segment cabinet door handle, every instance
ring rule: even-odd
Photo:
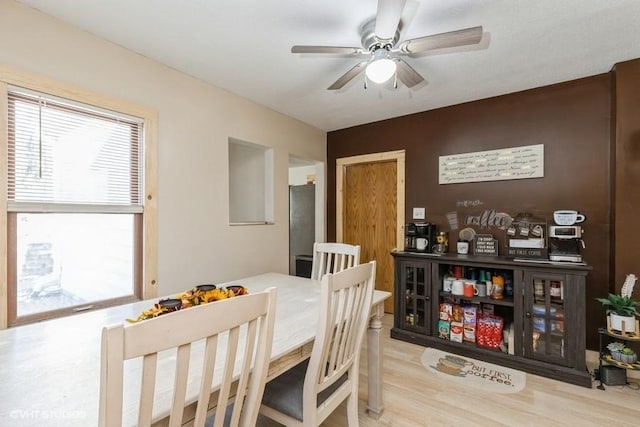
[[[427,301],[431,300],[430,299],[430,296],[426,296],[425,299]]]
[[[525,316],[528,318],[531,318],[531,313],[530,312],[526,312]]]

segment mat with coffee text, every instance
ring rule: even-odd
[[[525,387],[526,381],[526,373],[505,367],[469,358],[459,356],[439,350],[431,348],[426,348],[422,356],[421,361],[424,367],[429,371],[444,378],[450,379],[464,385],[476,386],[488,391],[492,391],[500,393],[515,393],[520,391]]]

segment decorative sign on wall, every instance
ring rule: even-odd
[[[509,214],[498,212],[492,209],[485,209],[478,215],[468,215],[465,220],[464,225],[474,225],[484,229],[492,227],[498,228],[504,230],[510,226],[514,219]]]
[[[446,184],[506,180],[544,177],[544,144],[535,145],[508,148],[504,149],[449,155],[439,157],[439,184]]]
[[[476,234],[474,241],[474,253],[477,255],[481,255],[498,256],[498,241],[490,234]]]

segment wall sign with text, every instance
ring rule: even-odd
[[[535,178],[544,177],[544,144],[533,145],[486,151],[439,156],[439,184],[448,184],[489,181]]]
[[[476,234],[474,241],[474,254],[479,255],[498,256],[498,241],[490,234]]]

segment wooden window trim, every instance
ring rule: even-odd
[[[144,213],[141,219],[142,227],[135,227],[142,234],[141,245],[137,250],[142,252],[141,260],[144,266],[140,269],[141,279],[136,281],[142,286],[140,293],[144,299],[155,298],[157,294],[157,193],[158,170],[157,137],[158,114],[156,110],[150,108],[61,82],[42,76],[25,72],[8,66],[0,66],[0,231],[0,265],[4,267],[0,271],[0,330],[8,327],[8,279],[9,271],[7,247],[8,239],[7,191],[8,163],[8,116],[7,85],[13,85],[100,107],[143,119],[144,133],[144,195],[143,199]]]

